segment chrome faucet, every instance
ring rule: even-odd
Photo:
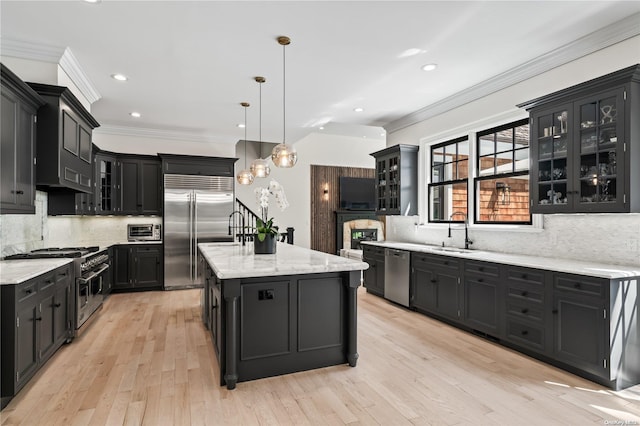
[[[473,242],[473,241],[469,239],[468,234],[468,220],[467,216],[464,212],[456,211],[451,214],[449,218],[448,234],[448,238],[452,238],[451,231],[452,231],[451,226],[451,220],[454,216],[458,215],[462,215],[464,218],[464,223],[465,229],[464,227],[465,235],[465,249],[469,249],[469,245],[474,243]]]
[[[232,234],[231,232],[232,228],[237,228],[237,226],[231,226],[231,222],[234,215],[235,214],[239,214],[241,219],[241,229],[242,245],[245,246],[245,239],[246,241],[245,232],[245,218],[243,213],[238,210],[234,210],[229,216],[228,225],[228,231],[229,235],[233,235]],[[235,240],[235,235],[233,239]]]

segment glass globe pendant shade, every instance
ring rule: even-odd
[[[252,174],[249,170],[244,169],[239,172],[236,178],[237,178],[237,182],[242,185],[250,185],[252,184],[254,180],[254,176]]]
[[[257,178],[263,178],[269,176],[270,172],[270,166],[268,161],[264,159],[258,158],[253,160],[250,166],[250,171],[253,176]]]
[[[273,148],[271,157],[273,162],[277,167],[284,168],[290,168],[294,166],[297,161],[297,151],[293,146],[283,143],[277,145]]]

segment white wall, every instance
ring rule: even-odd
[[[260,212],[255,200],[255,188],[268,186],[270,179],[276,179],[284,188],[290,207],[282,212],[278,208],[274,198],[270,196],[269,216],[274,216],[276,224],[280,226],[283,232],[287,227],[295,227],[295,245],[310,248],[310,206],[311,202],[310,173],[311,165],[337,166],[371,168],[375,167],[374,158],[368,154],[381,149],[386,145],[383,139],[378,140],[330,135],[319,133],[312,133],[294,144],[298,154],[298,163],[291,169],[281,169],[273,166],[269,177],[265,179],[256,179],[251,186],[236,185],[236,196],[256,213]],[[242,167],[243,158],[235,165]],[[247,158],[247,165],[251,162],[252,158]]]
[[[389,134],[387,145],[401,143],[421,145],[421,161],[430,143],[445,140],[479,130],[501,124],[527,116],[526,111],[519,110],[515,105],[640,62],[640,36],[622,42],[460,107]],[[510,253],[528,254],[533,253],[547,256],[619,264],[640,265],[640,214],[573,214],[569,215],[543,215],[543,229],[518,231],[484,225],[471,226],[470,233],[474,248]],[[421,219],[393,217],[389,222],[386,238],[393,240],[422,243],[461,245],[463,237],[458,230],[451,239],[447,238],[446,225],[415,226]],[[423,221],[426,217],[426,196],[421,196],[420,215]],[[420,182],[419,191],[424,195],[427,186]]]
[[[93,141],[100,149],[119,153],[123,153],[145,155],[155,155],[159,153],[189,155],[223,157],[234,157],[235,153],[235,147],[233,143],[226,144],[188,141],[172,139],[165,139],[161,137],[149,137],[126,135],[118,135],[106,133],[100,133],[99,128],[93,132]]]

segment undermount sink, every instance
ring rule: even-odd
[[[472,253],[473,251],[474,250],[460,248],[450,247],[435,247],[431,250],[443,252],[464,253]]]

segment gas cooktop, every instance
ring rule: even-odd
[[[54,258],[74,258],[81,257],[99,250],[99,246],[90,246],[88,247],[80,247],[50,248],[34,250],[28,253],[24,253],[7,256],[6,255],[5,260],[18,259],[31,259]]]

